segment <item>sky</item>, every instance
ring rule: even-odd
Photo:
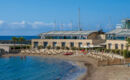
[[[81,28],[84,30],[97,30],[102,29],[105,31],[109,31],[115,28],[116,24],[121,24],[121,20],[126,18],[130,18],[130,8],[129,3],[130,5],[130,0],[0,0],[0,35],[37,35],[43,32],[46,32],[56,30],[78,30],[78,10],[80,7],[80,16]],[[55,25],[55,21],[56,23],[56,28]]]

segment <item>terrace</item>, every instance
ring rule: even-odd
[[[126,40],[126,38],[130,37],[130,29],[116,29],[114,30],[113,30],[107,33],[106,34],[108,40]]]
[[[89,35],[95,32],[98,32],[96,31],[52,31],[50,32],[42,33],[39,35],[41,38],[42,39],[87,39]]]

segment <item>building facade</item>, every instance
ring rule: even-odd
[[[106,34],[106,40],[107,38],[106,43],[106,48],[109,49],[116,49],[123,50],[127,49],[127,43],[129,43],[125,40],[130,37],[130,29],[125,29],[119,28],[114,30],[113,30],[107,33]]]
[[[130,19],[126,19],[122,20],[122,28],[126,29],[130,29]]]
[[[105,41],[105,35],[100,33],[97,31],[51,31],[53,32],[42,33],[39,35],[41,39],[33,39],[32,42],[32,46],[33,48],[37,48],[39,46],[43,46],[45,48],[48,46],[54,47],[53,48],[58,46],[59,47],[67,47],[71,48],[74,47],[79,48],[84,47],[88,47],[96,45],[100,45],[98,44],[106,42]]]

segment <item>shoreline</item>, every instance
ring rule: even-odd
[[[9,54],[1,56],[3,57],[18,56],[39,56],[47,58],[54,58],[63,60],[67,60],[73,62],[78,62],[79,64],[78,66],[82,67],[87,68],[86,73],[78,77],[77,80],[130,80],[130,75],[129,77],[130,71],[130,67],[127,66],[129,65],[118,65],[102,66],[97,66],[97,61],[95,59],[85,56],[72,56],[56,55],[49,55],[45,56],[41,55],[43,56],[36,54],[38,55],[24,54]]]
[[[86,70],[86,72],[76,77],[78,78],[75,80],[87,80],[87,78],[89,78],[94,70],[95,70],[94,67],[95,69],[94,65],[95,66],[94,64],[87,61],[87,59],[85,60],[86,59],[80,60],[78,55],[76,58],[76,56],[74,57],[70,57],[62,55],[57,55],[53,56],[55,55],[51,56],[52,55],[47,56],[33,55],[17,54],[8,54],[1,56],[3,57],[7,58],[5,57],[19,56],[38,56],[46,58],[52,58],[64,60],[73,62],[75,64],[77,64],[75,65],[81,68],[85,68]],[[82,57],[82,56],[81,55],[81,57]],[[77,57],[78,57],[78,58],[77,59]],[[73,58],[73,59],[72,60],[72,58]],[[74,64],[72,64],[72,65],[73,65]]]

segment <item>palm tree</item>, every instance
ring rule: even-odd
[[[19,41],[21,45],[20,44],[20,49],[22,49],[22,44],[25,40],[25,38],[24,37],[20,37],[19,39],[18,37],[18,41]]]
[[[12,37],[12,40],[14,44],[14,48],[13,48],[15,51],[15,45],[18,40],[18,38],[16,37]]]

